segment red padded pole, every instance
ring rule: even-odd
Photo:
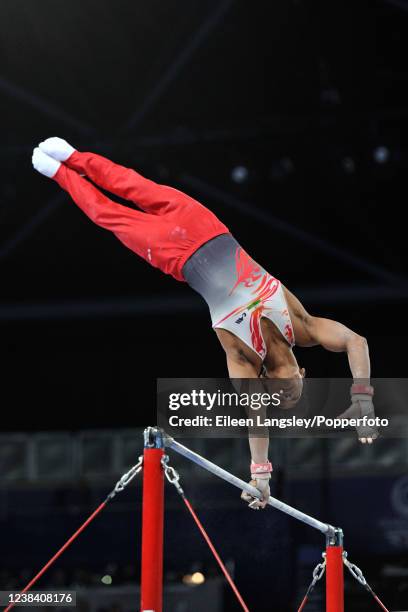
[[[326,548],[326,612],[344,612],[344,583],[343,560],[343,545],[328,545]]]
[[[161,462],[164,452],[163,448],[144,447],[143,474],[142,530],[142,558],[141,581],[141,612],[162,612],[163,602],[163,542],[164,520],[164,472]]]

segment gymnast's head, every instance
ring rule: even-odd
[[[265,371],[264,378],[269,379],[270,383],[267,385],[273,387],[274,393],[278,392],[281,398],[280,408],[285,409],[289,409],[294,408],[301,398],[303,390],[303,380],[305,376],[305,369],[300,367],[297,365],[290,365],[277,367],[273,369],[269,369]]]

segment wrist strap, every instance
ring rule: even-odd
[[[262,474],[268,474],[270,473],[274,470],[270,461],[268,461],[264,463],[257,463],[251,462],[250,468],[251,474],[251,476],[254,476]]]
[[[356,383],[352,385],[351,390],[351,395],[358,394],[363,394],[373,396],[374,394],[374,388],[370,385]]]

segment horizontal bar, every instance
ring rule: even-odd
[[[210,472],[240,489],[245,491],[254,497],[261,498],[260,492],[254,487],[220,467],[174,440],[174,439],[166,435],[165,442],[165,446],[175,451],[186,458]],[[268,501],[269,505],[282,512],[328,535],[333,535],[336,529],[332,526],[322,522],[302,512],[271,496]]]

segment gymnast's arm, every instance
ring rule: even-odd
[[[324,318],[308,316],[305,322],[306,329],[312,343],[317,344],[330,351],[335,352],[346,352],[348,356],[349,366],[355,381],[363,381],[368,385],[370,377],[370,360],[367,340],[365,338],[338,322]]]
[[[350,368],[354,379],[354,383],[351,388],[351,406],[338,416],[345,419],[358,419],[365,417],[372,420],[375,416],[373,401],[374,390],[370,383],[370,362],[368,346],[366,339],[336,321],[315,317],[310,317],[306,324],[312,342],[319,344],[328,350],[336,352],[347,352]],[[357,422],[356,429],[360,442],[371,444],[379,435],[377,426],[369,423]]]
[[[346,352],[354,380],[368,384],[370,377],[370,362],[368,345],[366,339],[340,323],[326,318],[311,316],[294,294],[284,287],[284,291],[294,326],[294,335],[298,346],[308,347],[319,345],[332,352]]]
[[[240,392],[241,385],[240,381],[252,379],[259,380],[259,368],[247,358],[245,356],[240,345],[236,338],[226,330],[216,329],[217,335],[226,353],[228,370],[233,386]],[[251,464],[268,464],[269,432],[268,427],[256,427],[256,434],[249,432],[249,441],[251,456]],[[267,504],[270,494],[269,479],[271,474],[267,473],[251,479],[251,484],[259,489],[262,495],[262,500],[255,500],[243,490],[241,497],[245,501],[254,509],[265,508]]]
[[[258,382],[259,378],[258,372],[255,366],[248,361],[239,351],[227,351],[227,365],[232,384],[237,391],[241,393],[241,382],[243,379],[249,382],[251,378]],[[255,430],[257,435],[249,433],[249,443],[252,462],[259,464],[268,462],[269,436],[269,427],[256,426]],[[220,339],[224,342],[224,349],[228,343],[225,341],[224,334],[218,334]],[[248,407],[247,416],[253,416],[253,412]],[[255,384],[255,391],[259,390],[259,385]]]

